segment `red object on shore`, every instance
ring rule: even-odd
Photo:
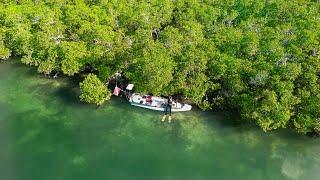
[[[119,96],[121,89],[119,87],[115,86],[113,93],[113,95],[118,96]]]

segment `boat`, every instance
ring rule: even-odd
[[[141,95],[138,93],[134,93],[129,96],[129,101],[131,104],[131,105],[148,109],[159,111],[166,111],[166,108],[168,101],[166,98],[159,97],[157,96],[145,95]],[[192,106],[188,104],[181,103],[173,101],[171,111],[174,112],[181,112],[190,111],[192,108]]]
[[[132,90],[134,86],[133,84],[128,84],[125,91],[120,88],[116,85],[113,92],[114,95],[117,96],[119,95],[121,91],[125,93],[128,100],[131,104],[131,105],[148,109],[159,111],[166,111],[168,102],[168,99],[166,98],[156,96],[146,95],[142,95],[138,93],[132,93]],[[171,108],[171,112],[181,112],[190,111],[192,108],[192,106],[188,104],[181,103],[174,101],[173,100]]]

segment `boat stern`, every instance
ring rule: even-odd
[[[184,104],[183,108],[181,108],[185,111],[190,111],[192,108],[192,106],[188,104]]]

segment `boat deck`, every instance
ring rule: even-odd
[[[164,98],[155,96],[142,96],[139,94],[132,94],[131,99],[130,97],[130,102],[132,105],[141,107],[149,109],[161,111],[165,111],[168,100]],[[173,102],[172,105],[172,112],[176,112],[189,111],[191,110],[192,106],[187,104],[182,104],[178,102]]]

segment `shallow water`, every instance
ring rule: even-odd
[[[131,106],[120,98],[114,98],[100,108],[80,103],[77,97],[78,93],[77,83],[65,78],[55,80],[47,78],[37,74],[35,69],[9,61],[0,63],[0,180],[47,180],[118,179],[166,179],[170,180],[181,179],[185,180],[212,179],[320,179],[320,139],[314,139],[299,135],[287,130],[265,133],[255,127],[236,124],[232,118],[227,118],[222,114],[195,110],[191,112],[173,114],[174,123],[160,123],[162,113],[147,110]]]

